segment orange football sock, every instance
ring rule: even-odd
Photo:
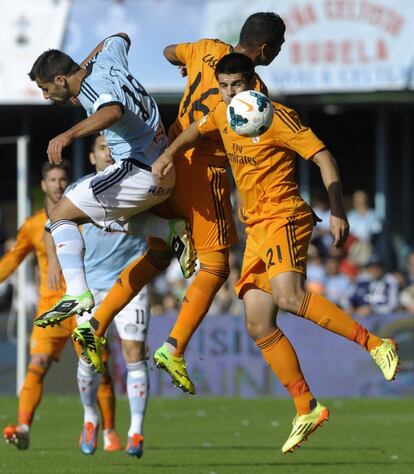
[[[200,266],[200,270],[188,288],[175,324],[167,340],[167,342],[173,345],[176,349],[172,355],[182,356],[193,334],[204,318],[208,311],[215,296],[226,280],[229,274],[228,250],[210,252],[199,255]]]
[[[103,336],[114,318],[138,293],[144,286],[157,276],[169,265],[170,259],[169,250],[157,250],[151,247],[145,254],[132,262],[123,270],[116,282],[100,305],[97,309],[94,316],[90,320],[91,325],[95,330],[96,335]]]
[[[322,296],[311,292],[307,292],[304,297],[297,314],[334,333],[342,336],[357,343],[370,352],[374,348],[382,343],[381,339],[370,332],[337,306]]]
[[[276,376],[289,392],[292,398],[299,416],[308,413],[312,410],[314,397],[309,388],[302,373],[296,353],[290,342],[278,327],[274,332],[255,341],[264,358]]]
[[[100,383],[97,394],[97,399],[99,407],[101,414],[103,429],[115,429],[115,396],[112,379],[109,375],[102,375],[101,378]]]
[[[31,425],[35,411],[41,400],[43,388],[43,381],[44,377],[47,372],[47,368],[37,365],[29,364],[25,379],[19,396],[18,415],[18,424],[25,424],[29,426]]]

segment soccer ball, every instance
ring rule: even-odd
[[[274,112],[272,104],[267,96],[259,92],[252,90],[248,90],[239,93],[233,97],[227,108],[227,120],[233,131],[240,135],[252,137],[256,137],[262,134],[268,130],[272,123]]]

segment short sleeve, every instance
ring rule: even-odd
[[[116,91],[116,87],[112,91],[108,91],[100,95],[96,101],[93,106],[93,111],[95,112],[103,107],[113,105],[119,105],[123,111],[125,110],[126,100],[125,93],[122,91]]]
[[[296,152],[305,159],[310,159],[314,154],[323,149],[326,148],[324,144],[314,133],[311,129],[302,124],[296,111],[278,106],[274,103],[275,109],[275,114],[273,128],[275,135],[276,141],[286,147]]]
[[[178,59],[181,63],[186,64],[190,61],[193,56],[194,52],[194,48],[197,43],[181,43],[176,46],[176,48],[175,52]]]
[[[209,39],[201,39],[196,42],[190,42],[177,44],[175,52],[177,57],[181,63],[186,64],[191,62],[198,56],[203,57],[205,53],[211,51],[213,41]]]
[[[91,78],[83,81],[81,88],[81,92],[91,100],[92,104],[92,113],[94,113],[102,107],[116,104],[120,105],[123,110],[125,109],[126,101],[125,93],[117,82],[112,82],[101,80],[95,81]]]

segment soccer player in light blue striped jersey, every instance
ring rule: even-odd
[[[29,74],[30,78],[42,89],[44,97],[58,104],[64,104],[69,100],[79,102],[86,111],[88,117],[49,141],[47,153],[50,162],[60,163],[62,159],[62,150],[72,143],[74,139],[101,132],[104,136],[115,162],[103,172],[84,180],[64,196],[51,213],[51,234],[55,243],[58,257],[66,283],[67,293],[52,309],[39,317],[34,324],[42,327],[55,324],[76,313],[81,314],[92,309],[94,301],[86,280],[83,262],[84,243],[78,225],[91,222],[107,230],[119,227],[134,215],[141,213],[168,198],[175,183],[174,171],[162,179],[151,174],[151,165],[165,148],[167,140],[156,103],[129,71],[127,56],[130,45],[129,37],[123,32],[103,40],[80,66],[63,52],[56,50],[46,51],[36,60]],[[185,260],[185,254],[190,255],[191,240],[182,220],[169,222],[153,216],[153,233],[147,234],[174,243],[174,249],[184,249],[178,257],[184,273],[190,265]],[[176,237],[180,240],[182,245],[177,245]]]
[[[143,424],[149,393],[149,375],[146,360],[146,338],[150,316],[149,292],[145,287],[115,316],[114,321],[120,340],[127,371],[126,384],[131,418],[126,448],[126,454],[140,458],[143,454]],[[87,282],[96,303],[100,304],[124,268],[139,256],[145,253],[147,246],[143,235],[131,235],[124,232],[107,232],[92,224],[84,224],[81,229],[86,248],[84,260]],[[81,356],[78,361],[77,378],[80,396],[84,411],[84,421],[79,443],[80,449],[84,454],[91,455],[96,451],[99,422],[99,415],[97,395],[100,380],[100,376]],[[97,135],[94,140],[89,157],[98,175],[114,163],[103,135]],[[46,233],[45,242],[50,263],[48,278],[52,282],[60,282],[61,273],[51,238]],[[115,431],[103,426],[104,446],[107,451],[111,447],[120,449],[120,441]],[[89,318],[84,315],[77,318],[78,325],[84,324]],[[87,176],[72,185],[66,190],[76,189]],[[141,221],[148,214],[141,215]]]

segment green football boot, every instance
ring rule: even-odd
[[[387,381],[391,381],[395,379],[395,376],[398,371],[399,360],[399,356],[397,351],[398,347],[397,343],[391,339],[382,339],[382,344],[374,348],[370,353],[371,356],[377,365],[381,370],[384,376]]]
[[[184,392],[194,395],[195,393],[195,387],[188,374],[186,368],[187,365],[183,357],[175,357],[170,353],[164,343],[154,354],[153,359],[156,366],[165,370],[169,374],[172,379],[174,384]]]
[[[73,332],[71,336],[73,340],[77,342],[82,347],[82,355],[97,373],[102,373],[104,369],[104,365],[102,359],[102,355],[106,340],[104,336],[96,336],[90,323],[87,320],[87,322],[80,324]]]
[[[53,326],[76,314],[83,314],[85,311],[90,313],[94,305],[94,300],[92,294],[88,289],[81,296],[75,296],[65,295],[48,311],[39,316],[34,322],[36,326],[44,328],[48,326]]]
[[[282,449],[282,453],[293,452],[295,448],[300,447],[300,443],[307,440],[308,436],[311,434],[326,421],[329,419],[329,410],[318,402],[317,402],[316,406],[310,413],[295,417],[292,424],[293,426],[290,434]]]
[[[196,265],[197,254],[192,241],[191,234],[191,230],[188,222],[184,219],[172,219],[169,221],[170,231],[167,242],[178,261],[183,274],[186,279],[190,278],[195,271]]]

